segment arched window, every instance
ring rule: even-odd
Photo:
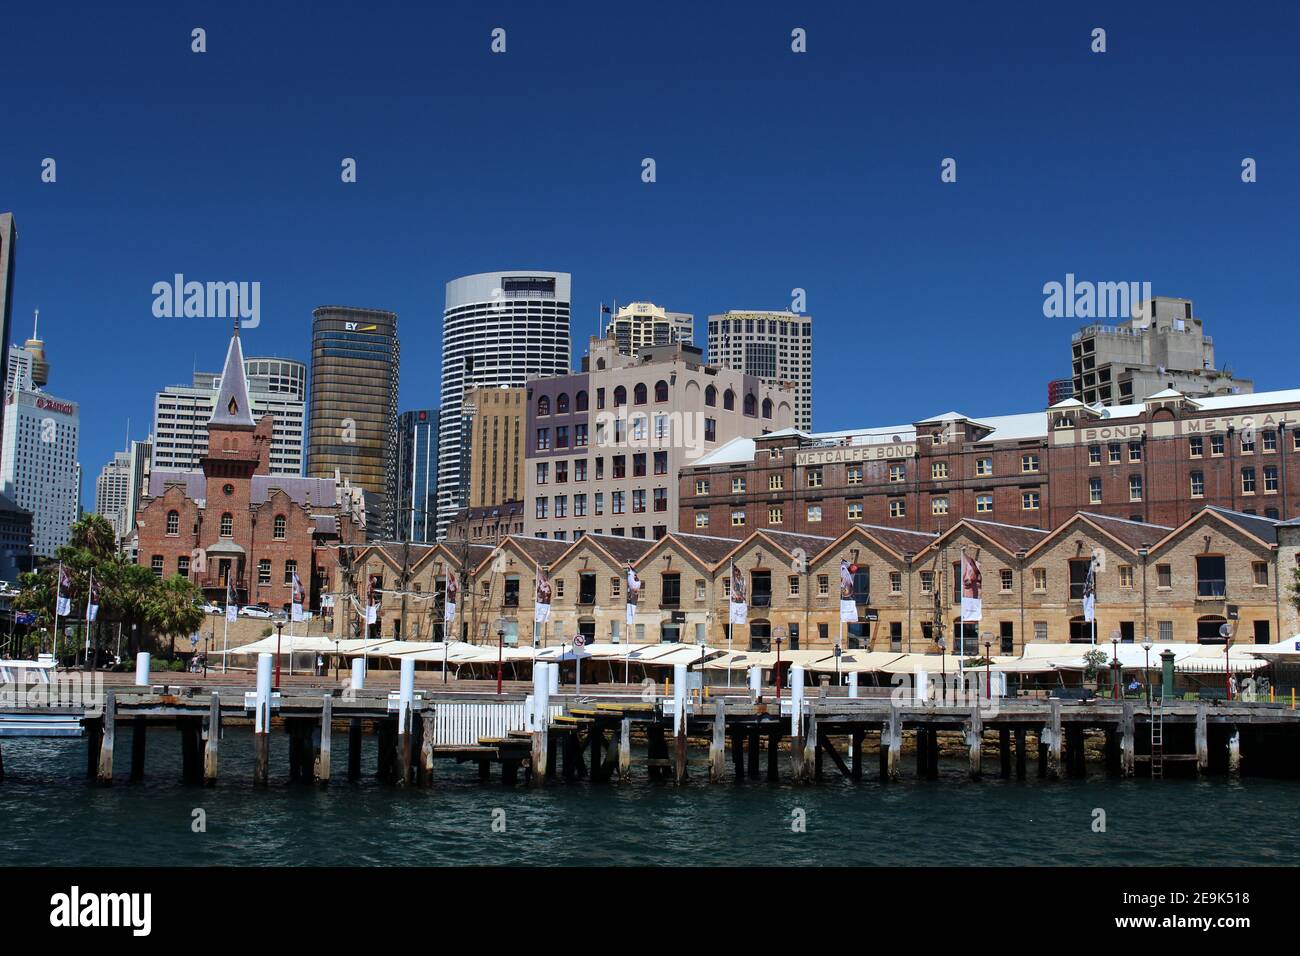
[[[587,411],[589,407],[588,393],[584,390],[581,390],[575,394],[574,409],[579,412]]]
[[[540,416],[550,415],[550,400],[548,396],[544,395],[538,398],[537,405],[537,414]]]
[[[724,392],[723,405],[725,410],[735,410],[735,393],[729,388]]]
[[[1226,622],[1225,617],[1214,615],[1206,615],[1197,619],[1197,642],[1203,644],[1225,644],[1225,638],[1220,634],[1220,629]]]
[[[639,405],[643,405],[647,403],[648,391],[644,383],[639,383],[634,386],[634,404]]]
[[[287,520],[285,515],[281,514],[277,514],[274,519],[273,524],[273,537],[277,540],[284,540],[286,536],[286,532]]]
[[[225,537],[233,537],[233,515],[228,512],[222,514],[220,521],[220,536]]]
[[[743,408],[743,413],[748,416],[755,416],[757,413],[757,401],[755,396],[751,393],[747,393],[744,399]]]
[[[567,414],[570,409],[570,403],[568,394],[562,392],[557,396],[556,403],[556,414]]]
[[[613,395],[613,401],[614,407],[625,406],[627,403],[627,395],[626,388],[620,385],[615,388]]]
[[[655,385],[655,403],[663,403],[668,401],[668,386],[667,382],[663,380],[658,380]]]
[[[762,417],[765,419],[771,419],[773,416],[773,403],[770,398],[765,398],[762,403]]]
[[[176,510],[172,510],[167,513],[166,520],[166,535],[177,535],[179,532],[179,514]]]
[[[717,406],[717,392],[716,387],[710,384],[705,390],[705,402],[706,406],[713,407]]]

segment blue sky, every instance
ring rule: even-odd
[[[6,88],[0,120],[0,210],[13,210],[20,228],[13,340],[25,338],[37,306],[52,367],[49,391],[81,402],[87,506],[97,471],[126,437],[148,432],[154,391],[220,364],[229,328],[219,319],[155,319],[150,288],[178,271],[193,279],[261,281],[262,325],[245,333],[246,352],[308,358],[311,308],[330,302],[399,312],[402,408],[435,404],[444,282],[457,275],[508,267],[573,272],[576,363],[602,300],[645,298],[698,317],[730,308],[786,308],[798,286],[814,319],[814,427],[908,422],[952,408],[982,416],[1040,408],[1047,379],[1067,373],[1071,320],[1043,318],[1043,284],[1070,274],[1097,281],[1151,281],[1155,293],[1193,297],[1224,362],[1268,389],[1295,385],[1300,135],[1297,131],[1300,14],[1292,4],[1001,3],[548,3],[314,3],[12,4],[0,34]],[[358,160],[358,183],[340,183],[342,157]],[[207,29],[208,53],[190,53],[192,27]],[[1258,160],[1258,183],[1241,183],[1242,157]],[[807,29],[807,54],[790,52],[792,28]],[[942,158],[957,159],[957,183],[940,183]],[[40,182],[42,158],[58,160],[58,182]],[[1092,28],[1107,29],[1107,53],[1090,52]],[[507,53],[490,53],[490,32],[506,28]],[[657,183],[641,182],[642,158],[656,159]]]

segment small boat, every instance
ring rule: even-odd
[[[54,682],[55,660],[52,654],[40,654],[36,660],[0,660],[0,737],[34,736],[45,737],[79,737],[84,735],[81,709],[24,706],[24,702],[31,697],[38,697]]]

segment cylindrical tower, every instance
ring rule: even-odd
[[[466,504],[467,474],[465,456],[468,447],[462,403],[465,390],[476,387],[521,386],[530,379],[568,373],[571,359],[570,306],[570,275],[564,272],[525,271],[491,272],[457,278],[447,283],[442,341],[441,418],[439,433],[437,538],[442,538],[457,510]]]

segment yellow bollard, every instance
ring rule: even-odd
[[[669,678],[665,677],[664,684],[664,696],[666,697],[671,696],[671,682]]]

